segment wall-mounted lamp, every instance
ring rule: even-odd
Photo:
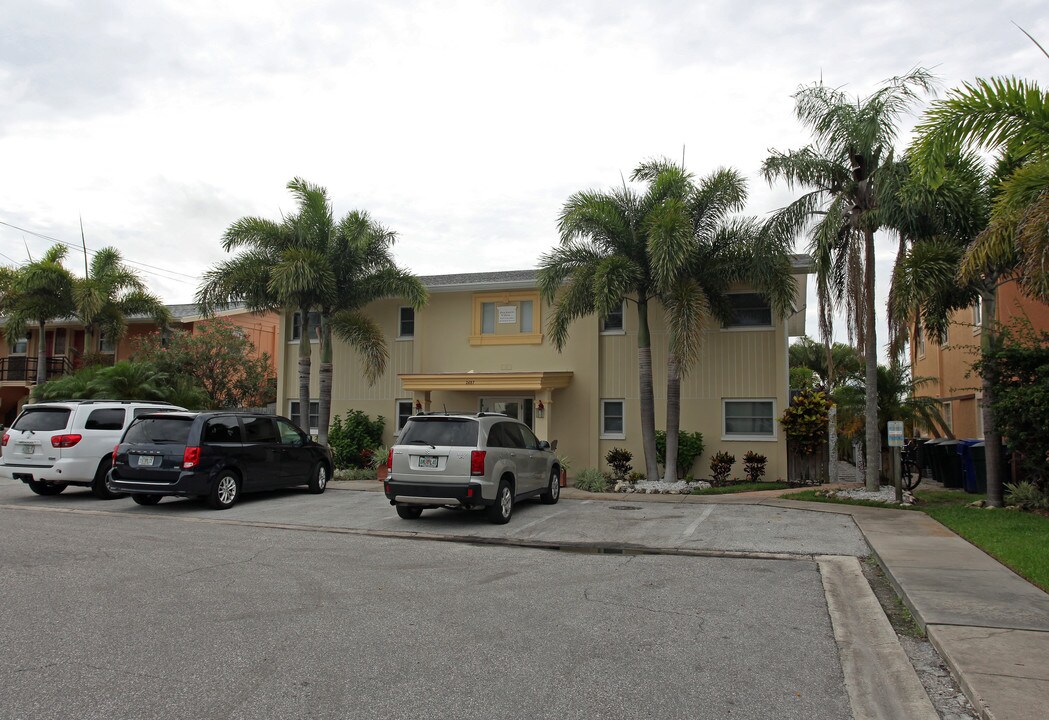
[[[543,403],[540,399],[536,406],[536,414],[537,418],[543,418],[545,413],[545,408]]]
[[[418,400],[417,399],[414,406],[416,414],[421,414],[422,410],[422,405],[420,401]]]

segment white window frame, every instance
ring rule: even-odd
[[[11,355],[24,355],[28,354],[29,341],[30,341],[28,333],[27,335],[14,341],[11,345]]]
[[[973,335],[980,334],[982,329],[982,297],[978,297],[972,308],[973,328]]]
[[[307,416],[307,420],[311,427],[307,428],[301,428],[311,435],[316,435],[319,431],[319,400],[309,399],[309,411]],[[298,426],[298,418],[294,408],[299,404],[299,399],[288,399],[288,413],[287,417]],[[317,421],[317,426],[313,425],[312,421],[316,417]],[[317,408],[317,412],[313,413],[313,408],[316,403]]]
[[[402,405],[407,406],[408,410],[407,417],[414,415],[414,401],[410,398],[401,398],[395,400],[395,411],[394,416],[395,422],[394,437],[398,437],[403,427],[403,423],[400,426],[396,425],[400,422],[401,414],[401,409]]]
[[[604,439],[621,440],[626,439],[625,426],[626,416],[625,399],[621,398],[600,399],[600,439]],[[620,406],[620,416],[622,419],[622,430],[618,431],[607,431],[605,427],[606,415],[606,405],[617,402]]]
[[[918,358],[925,358],[926,354],[926,343],[925,332],[923,328],[919,328],[916,337],[916,346],[917,344],[916,353]]]
[[[296,325],[295,318],[302,314],[298,311],[294,311],[289,319],[290,324],[289,331],[289,343],[298,343],[300,338],[301,328],[301,322]],[[311,323],[311,327],[316,335],[310,339],[310,343],[319,343],[320,339],[319,337],[320,327],[319,323],[320,319],[320,311],[309,311],[309,316],[316,316],[317,323]]]
[[[415,309],[410,306],[400,306],[398,310],[398,329],[397,340],[410,340],[414,339],[414,331],[416,319]],[[411,312],[412,333],[408,334],[404,333],[404,325],[405,321],[403,315],[406,310]]]
[[[763,298],[763,301],[768,305],[769,309],[770,324],[766,325],[745,325],[723,324],[721,330],[725,332],[736,332],[763,331],[774,330],[776,321],[775,311],[768,300]],[[761,293],[749,291],[741,291],[737,292],[728,293],[729,296],[750,295],[755,295],[761,298]]]
[[[722,398],[722,412],[721,441],[778,442],[778,429],[776,419],[776,398],[760,397],[736,397],[734,398]],[[729,433],[726,428],[728,415],[726,411],[728,404],[741,402],[753,403],[757,402],[769,403],[771,409],[770,416],[772,429],[771,434],[753,434]]]
[[[945,423],[946,429],[953,433],[954,429],[953,424],[953,401],[942,401],[940,414]]]
[[[626,335],[625,327],[626,303],[627,302],[623,301],[620,308],[620,320],[621,324],[619,328],[606,328],[605,324],[606,318],[604,317],[600,318],[600,325],[599,332],[603,335]]]

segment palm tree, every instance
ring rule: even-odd
[[[1016,78],[993,78],[975,80],[949,92],[946,97],[933,103],[916,129],[912,158],[916,167],[934,186],[944,181],[948,159],[967,149],[981,149],[1001,153],[1001,183],[997,189],[989,225],[973,243],[961,268],[964,276],[979,276],[988,265],[1006,266],[1018,259],[1017,277],[1021,287],[1033,297],[1049,301],[1049,118],[1049,95],[1035,83]]]
[[[904,76],[891,79],[868,97],[854,98],[821,83],[800,89],[794,96],[797,118],[813,132],[815,143],[803,149],[784,153],[773,151],[763,164],[762,172],[769,182],[782,178],[788,185],[809,188],[805,195],[776,213],[769,223],[776,233],[798,234],[809,227],[810,245],[816,267],[821,333],[829,338],[832,308],[844,306],[850,330],[865,353],[867,488],[875,491],[880,483],[880,438],[877,426],[877,348],[875,297],[875,233],[883,226],[879,216],[882,169],[892,165],[899,118],[918,97],[918,92],[931,90],[932,76],[924,69],[916,69]]]
[[[73,295],[74,277],[62,264],[67,251],[66,245],[55,245],[48,249],[40,260],[29,263],[15,270],[9,278],[5,301],[6,323],[4,331],[10,341],[25,336],[30,325],[36,323],[39,332],[38,341],[37,385],[46,381],[46,363],[45,326],[47,322],[71,315],[74,310]]]
[[[96,348],[95,339],[99,333],[115,342],[125,335],[127,327],[127,317],[133,315],[150,315],[162,328],[172,320],[170,313],[160,298],[148,291],[145,285],[135,272],[123,265],[120,252],[114,248],[108,247],[97,252],[92,260],[86,277],[75,282],[73,292],[76,316],[85,327],[85,346],[90,352]]]
[[[865,361],[863,356],[852,346],[845,343],[833,342],[829,347],[807,336],[803,336],[788,347],[789,364],[791,368],[806,368],[811,371],[818,377],[820,382],[828,391],[832,391],[844,382],[864,374]]]
[[[351,211],[337,224],[326,251],[335,275],[334,293],[323,300],[321,306],[321,341],[319,419],[318,441],[326,445],[331,409],[332,381],[332,334],[347,342],[363,360],[363,376],[373,383],[385,372],[388,353],[381,328],[364,311],[366,306],[377,300],[394,297],[404,298],[415,310],[421,309],[428,301],[428,293],[417,277],[397,266],[390,252],[397,235],[372,219],[366,211]]]
[[[299,346],[299,426],[309,429],[311,342],[310,312],[332,294],[336,278],[325,251],[330,241],[333,225],[326,190],[295,177],[287,186],[298,202],[297,212],[278,221],[249,216],[241,218],[228,227],[223,237],[223,247],[227,252],[243,247],[243,252],[206,272],[196,297],[203,313],[208,314],[236,302],[243,302],[253,312],[280,311],[298,312],[301,316]]]
[[[743,208],[747,194],[745,178],[735,170],[721,169],[693,184],[683,169],[664,161],[645,163],[635,171],[633,178],[666,184],[681,191],[680,197],[668,197],[653,211],[648,240],[648,254],[665,312],[670,336],[668,353],[665,476],[669,482],[677,478],[676,460],[680,425],[680,381],[698,360],[701,348],[702,328],[707,319],[729,320],[731,315],[728,292],[733,284],[744,283],[750,285],[766,296],[781,315],[791,306],[795,292],[787,244],[765,233],[754,219],[727,217],[732,212]]]
[[[624,302],[633,303],[638,313],[638,339],[639,387],[642,436],[647,478],[656,481],[659,477],[655,436],[654,402],[648,305],[658,294],[648,252],[648,240],[662,203],[667,199],[682,197],[682,176],[660,173],[648,181],[641,193],[626,185],[608,192],[588,191],[576,192],[566,202],[559,217],[560,245],[540,258],[537,282],[544,301],[554,305],[549,330],[558,351],[562,350],[568,338],[570,323],[575,319],[596,313],[602,317],[619,309]]]

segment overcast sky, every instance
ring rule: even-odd
[[[166,302],[191,302],[202,272],[225,257],[219,242],[225,227],[246,214],[275,218],[295,208],[285,184],[296,175],[329,188],[336,215],[363,208],[400,235],[394,252],[400,262],[419,275],[527,268],[557,242],[556,218],[563,201],[576,190],[610,188],[647,157],[682,157],[697,176],[731,165],[750,178],[749,214],[764,215],[793,199],[784,187],[768,187],[757,172],[769,149],[801,148],[809,139],[794,117],[791,94],[817,80],[864,95],[884,80],[920,65],[935,70],[943,91],[979,76],[1019,75],[1048,85],[1049,61],[1015,26],[1019,25],[1049,47],[1049,20],[1044,0],[957,0],[950,2],[595,1],[421,2],[146,0],[0,0],[0,264],[16,265],[53,244],[39,234],[79,245],[81,216],[88,249],[116,246]],[[878,270],[880,297],[884,298],[895,243],[883,240]],[[83,272],[82,256],[72,256],[69,266]],[[815,314],[809,314],[808,333],[816,335]]]

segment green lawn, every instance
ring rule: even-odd
[[[919,503],[906,509],[923,511],[1037,586],[1049,592],[1049,517],[1021,511],[967,507],[980,496],[954,491],[919,491],[915,493]],[[836,500],[817,494],[813,489],[784,496],[789,499],[882,507],[901,508],[869,501],[853,500]]]
[[[703,489],[698,488],[693,490],[691,494],[696,495],[716,495],[740,493],[767,490],[772,490],[785,489],[790,486],[784,482],[758,482],[756,483],[740,483],[722,487],[714,487]]]

